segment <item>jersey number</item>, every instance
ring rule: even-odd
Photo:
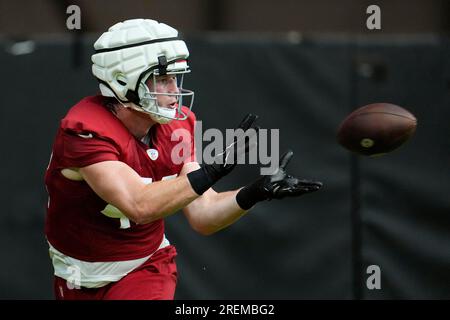
[[[110,204],[109,204],[100,212],[103,214],[108,217],[120,219],[120,228],[122,229],[126,229],[131,227],[130,221],[119,209],[114,206]],[[173,175],[162,177],[162,181],[167,180],[173,179],[177,177],[177,173]],[[142,178],[142,179],[145,184],[149,184],[152,183],[152,178]]]

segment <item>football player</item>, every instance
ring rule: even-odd
[[[188,59],[189,53],[184,41],[178,38],[178,31],[165,24],[146,19],[134,19],[115,24],[94,43],[92,72],[99,82],[101,95],[86,97],[71,108],[61,122],[53,146],[51,159],[44,178],[49,196],[45,231],[55,275],[54,287],[56,299],[173,299],[177,280],[175,259],[176,250],[166,237],[164,231],[164,218],[181,209],[194,230],[202,234],[211,234],[234,223],[258,202],[268,199],[299,195],[318,190],[321,186],[320,182],[301,180],[287,174],[285,168],[293,152],[288,152],[282,157],[279,168],[273,175],[263,176],[239,190],[217,193],[211,187],[235,167],[234,157],[247,151],[250,146],[246,145],[239,150],[239,143],[233,143],[217,156],[215,162],[200,166],[195,160],[194,132],[195,116],[191,110],[194,92],[183,88],[183,77],[189,70]],[[190,132],[189,154],[183,154],[183,162],[173,162],[172,149],[181,141],[172,141],[172,134],[177,128]],[[238,127],[245,132],[254,128],[256,116],[248,114]]]

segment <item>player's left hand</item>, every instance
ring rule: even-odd
[[[274,174],[263,176],[257,180],[241,189],[237,194],[236,199],[240,207],[245,210],[249,209],[258,202],[273,199],[281,199],[285,197],[293,197],[317,191],[324,185],[320,181],[315,181],[300,179],[290,175],[286,171],[286,167],[293,155],[293,151],[287,151],[280,159],[280,164],[278,169]]]

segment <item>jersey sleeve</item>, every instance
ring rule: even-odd
[[[62,136],[62,162],[65,167],[74,167],[79,168],[103,161],[112,161],[119,160],[119,150],[113,142],[97,137],[90,133],[82,134],[62,130],[61,134]]]

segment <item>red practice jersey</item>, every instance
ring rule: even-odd
[[[71,108],[61,123],[54,142],[51,159],[45,175],[45,181],[49,197],[45,230],[47,239],[53,247],[64,254],[77,259],[92,262],[122,261],[141,258],[152,254],[161,243],[164,233],[164,223],[161,219],[148,224],[138,225],[130,221],[121,213],[98,196],[84,180],[79,181],[66,178],[60,171],[66,168],[79,168],[103,161],[120,161],[125,163],[137,172],[147,183],[177,176],[185,162],[193,161],[195,153],[194,146],[194,135],[195,115],[191,112],[185,121],[174,120],[167,124],[161,125],[155,123],[149,131],[150,143],[146,144],[136,139],[115,115],[104,106],[102,96],[92,96],[84,99]],[[178,155],[176,162],[172,161],[173,152]]]

